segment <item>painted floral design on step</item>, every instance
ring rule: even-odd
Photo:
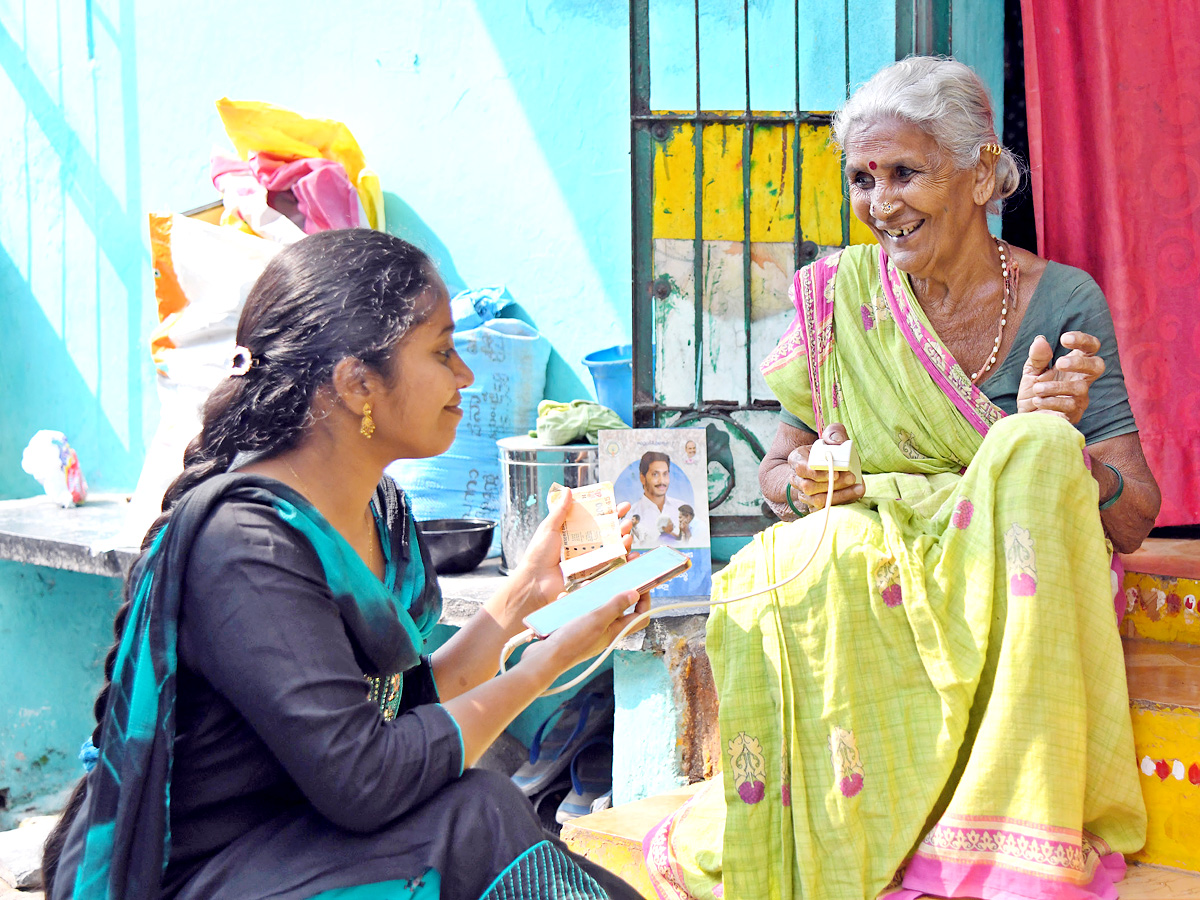
[[[874,575],[875,583],[886,606],[892,608],[901,604],[903,600],[902,590],[900,582],[900,569],[894,558],[889,557],[881,561],[875,570]]]
[[[1162,781],[1172,778],[1178,781],[1186,781],[1195,786],[1200,786],[1200,765],[1194,762],[1188,765],[1183,761],[1178,759],[1156,759],[1145,755],[1141,760],[1139,768],[1146,777],[1157,777]]]
[[[1037,578],[1036,555],[1033,537],[1029,531],[1015,522],[1004,535],[1004,543],[1010,594],[1019,597],[1031,597],[1036,595],[1037,587]]]
[[[1171,577],[1133,575],[1140,583],[1130,583],[1130,577],[1126,581],[1125,595],[1130,612],[1139,612],[1153,623],[1169,617],[1182,617],[1185,625],[1194,626],[1200,618],[1200,603],[1195,592],[1196,581]]]
[[[1152,587],[1146,590],[1141,591],[1139,599],[1139,605],[1151,621],[1156,622],[1161,619],[1166,605],[1167,596],[1166,592],[1158,588]]]
[[[835,784],[845,797],[855,797],[863,788],[865,771],[857,747],[854,732],[834,725],[830,738],[830,745]]]
[[[728,743],[728,750],[731,762],[731,771],[738,795],[746,804],[753,805],[761,801],[765,795],[766,768],[760,741],[744,732],[740,732]]]
[[[871,307],[866,304],[862,304],[860,309],[864,331],[869,331],[873,329],[875,325],[875,319]]]
[[[969,499],[964,497],[958,501],[951,519],[951,524],[956,528],[962,530],[967,528],[970,524],[973,514],[974,509],[973,504]]]

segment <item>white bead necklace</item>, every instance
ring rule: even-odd
[[[1000,239],[993,236],[999,253],[1003,284],[1002,307],[997,335],[995,339],[991,353],[983,367],[970,376],[971,383],[975,383],[995,364],[1004,333],[1010,300],[1016,298],[1019,273],[1019,268],[1014,261],[1011,270],[1011,278],[1006,251],[1006,246]]]

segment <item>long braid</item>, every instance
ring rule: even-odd
[[[414,300],[436,279],[427,255],[410,244],[383,233],[358,229],[317,233],[278,253],[251,290],[238,325],[236,342],[251,351],[255,364],[244,376],[223,380],[204,402],[201,433],[188,444],[183,456],[184,468],[163,494],[162,512],[143,538],[140,560],[170,520],[174,507],[187,493],[211,477],[227,472],[239,452],[267,458],[295,447],[312,419],[312,404],[319,387],[330,381],[335,363],[350,355],[383,372],[389,371],[395,345],[424,316]],[[100,747],[116,659],[132,603],[133,579],[125,578],[123,600],[114,618],[115,641],[105,657],[104,682],[92,709],[97,723],[92,736],[93,745]],[[85,797],[86,777],[77,784],[58,823],[46,840],[42,866],[45,895],[50,898],[63,844]]]

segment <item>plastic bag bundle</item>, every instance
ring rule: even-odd
[[[268,262],[284,246],[229,228],[213,225],[178,214],[150,216],[151,250],[160,323],[151,336],[151,349],[157,375],[157,391],[161,405],[160,420],[146,456],[117,545],[136,546],[160,512],[164,491],[182,470],[184,449],[200,430],[202,405],[212,389],[229,374],[229,360],[234,350],[236,326],[247,295]]]
[[[357,227],[384,229],[384,205],[378,176],[366,166],[362,150],[344,122],[311,118],[261,102],[225,100],[219,100],[216,106],[239,158],[213,155],[212,180],[223,196],[225,211],[221,222],[274,241],[288,244],[316,231]]]
[[[30,440],[22,455],[22,469],[38,480],[47,496],[66,509],[84,502],[87,495],[87,485],[80,466],[77,455],[62,432],[50,430],[39,430]]]
[[[158,377],[161,419],[148,453],[121,533],[96,547],[136,546],[160,511],[163,492],[182,469],[183,451],[200,429],[200,410],[210,391],[228,374],[236,325],[248,293],[270,259],[285,245],[315,231],[357,225],[383,229],[383,201],[378,177],[366,167],[363,153],[347,126],[339,121],[309,118],[263,103],[220,100],[216,106],[239,157],[214,160],[214,176],[226,193],[222,227],[177,214],[151,215],[148,223],[160,323],[151,336],[151,350]]]

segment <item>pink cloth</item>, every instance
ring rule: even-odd
[[[211,165],[211,174],[215,185],[220,191],[226,175],[252,176],[269,193],[291,191],[296,198],[299,211],[304,219],[303,231],[308,234],[331,229],[355,228],[361,225],[358,195],[340,163],[321,158],[286,160],[266,154],[257,154],[247,161],[214,156]]]
[[[1195,312],[1200,290],[1200,28],[1200,0],[1087,0],[1022,0],[1032,181],[1040,254],[1088,271],[1098,281],[1110,303],[1130,397],[1145,453],[1164,495],[1158,526],[1200,523],[1200,319]]]

